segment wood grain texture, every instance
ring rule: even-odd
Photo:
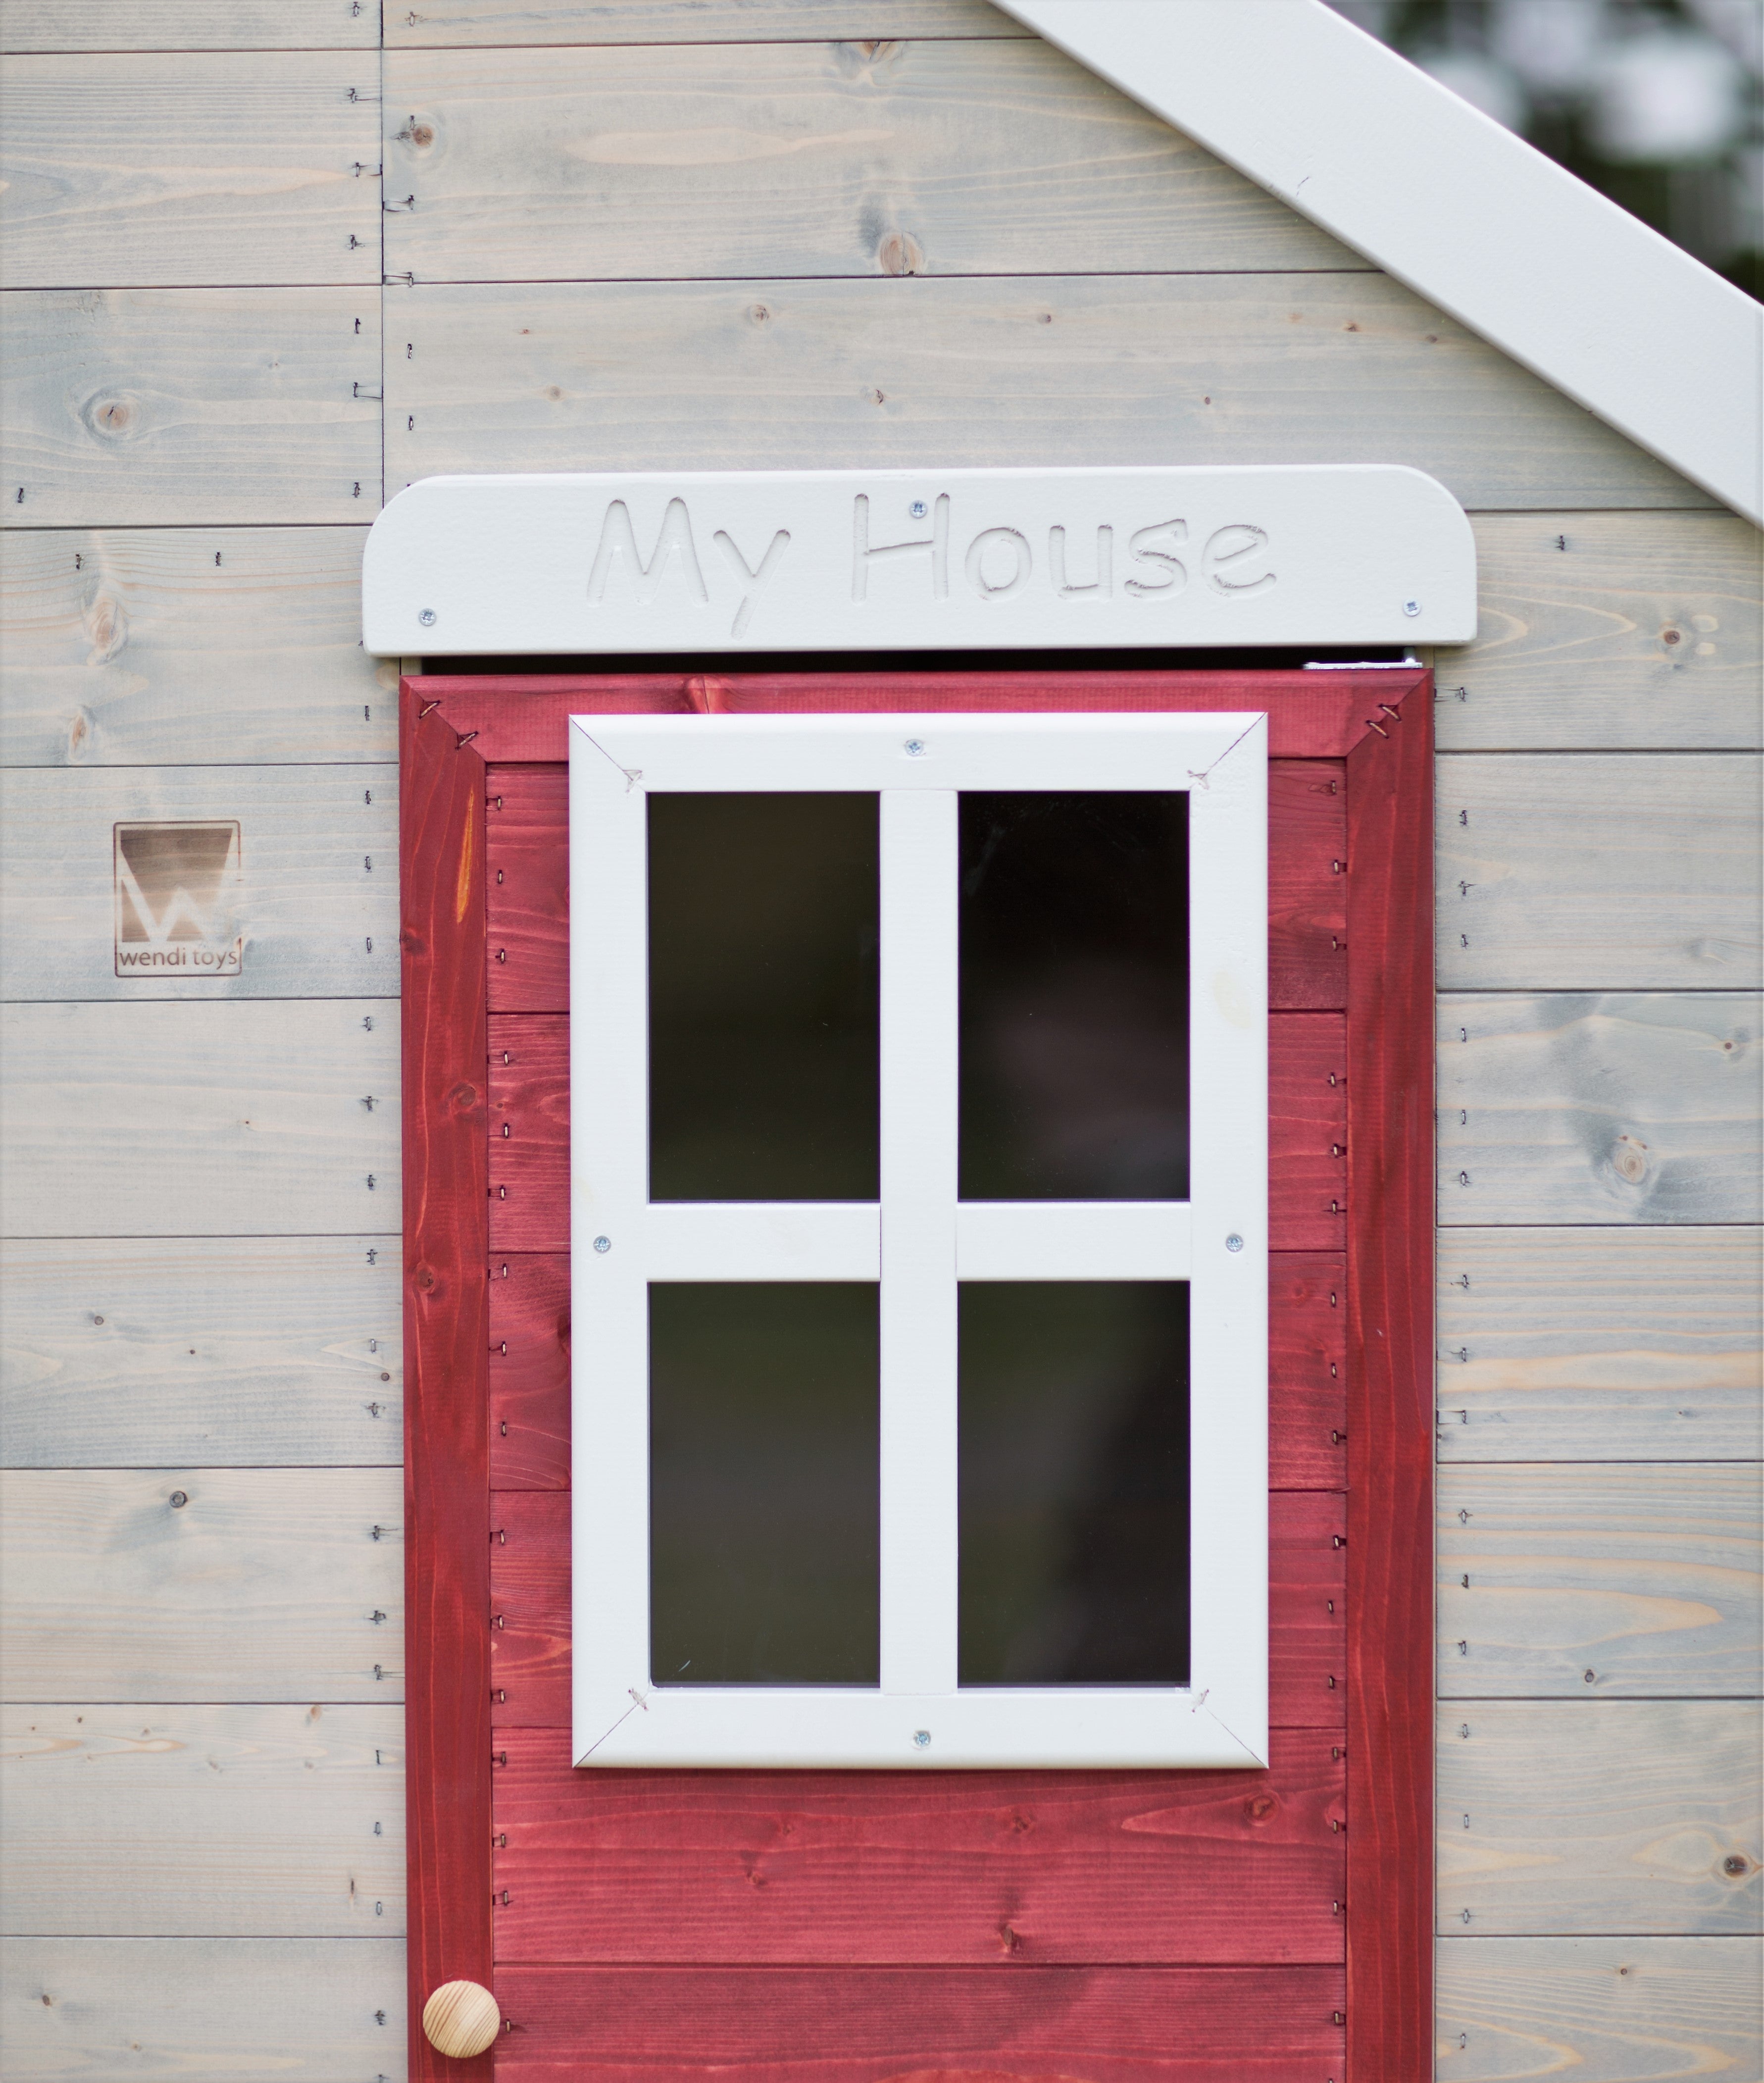
[[[568,1492],[529,1490],[493,1496],[490,1561],[492,1721],[498,1728],[569,1730],[571,1718],[571,1498]],[[1270,1497],[1270,1687],[1276,1723],[1340,1732],[1345,1726],[1347,1623],[1346,1506],[1339,1494],[1298,1492]]]
[[[6,2047],[11,2083],[112,2083],[119,2073],[148,2073],[166,2083],[315,2083],[346,2076],[390,2076],[402,2070],[405,1948],[397,1938],[258,1939],[15,1938],[0,1943],[0,2041]]]
[[[1438,1688],[1441,1697],[1754,1696],[1764,1690],[1764,1473],[1757,1464],[1714,1464],[1662,1467],[1519,1465],[1443,1471],[1438,1489],[1437,1548]]]
[[[493,1257],[489,1267],[489,1395],[492,1490],[564,1489],[569,1486],[571,1320],[568,1254],[511,1253]],[[1340,1490],[1345,1486],[1347,1429],[1345,1258],[1334,1253],[1278,1253],[1270,1263],[1269,1481],[1275,1490]]]
[[[403,1100],[406,1602],[408,1616],[408,2070],[412,2079],[489,2078],[492,2056],[449,2063],[433,2047],[420,2023],[428,1996],[445,1981],[490,1979],[488,1518],[487,1392],[483,764],[442,718],[424,713],[407,691],[400,701]]]
[[[0,1231],[15,1238],[395,1233],[399,1224],[398,1008],[382,999],[182,1004],[164,1003],[12,1005],[0,1012],[0,1042],[9,1067],[0,1121]]]
[[[148,1471],[32,1469],[0,1475],[0,1553],[5,1556],[0,1594],[9,1647],[1,1680],[6,1701],[397,1701],[403,1694],[402,1605],[403,1531],[399,1477],[393,1469],[159,1469]]]
[[[389,293],[386,469],[389,492],[420,476],[449,471],[1002,464],[1230,463],[1401,463],[1431,472],[1468,507],[1707,507],[1707,496],[1385,276],[1055,277],[1011,283],[956,279],[701,284],[418,286]]]
[[[386,271],[426,281],[538,281],[1367,269],[1369,264],[1052,46],[1037,40],[942,41],[889,40],[557,50],[427,50],[389,56],[386,82]]]
[[[0,997],[8,1001],[396,997],[398,985],[395,766],[142,768],[98,772],[26,768],[0,775]],[[229,916],[243,944],[238,974],[221,978],[116,971],[116,894],[112,829],[119,823],[232,820],[239,823],[239,877]]]
[[[1341,2071],[1343,1977],[1336,1967],[1298,1967],[1277,1970],[1017,1967],[949,1969],[556,1968],[502,1966],[497,1990],[517,2029],[499,2051],[498,2068],[521,2077],[612,2079],[632,2083],[660,2069],[672,2078],[774,2083],[787,2073],[818,2083],[881,2083],[898,2075],[985,2077],[992,2083],[1026,2083],[1052,2075],[1081,2076],[1096,2083],[1287,2083]]]
[[[403,1457],[399,1253],[386,1237],[129,1241],[51,1240],[0,1244],[0,1275],[8,1300],[0,1322],[0,1463],[33,1468],[398,1464]]]
[[[1050,1963],[1337,1964],[1343,1953],[1343,1766],[1327,1731],[1277,1731],[1268,1772],[1066,1773],[575,1772],[565,1730],[499,1730],[495,1779],[496,1946],[499,1962],[972,1965],[1011,1971]]]
[[[1760,1706],[1753,1701],[1443,1703],[1439,1710],[1437,1915],[1441,1934],[1755,1934],[1760,1914]]]
[[[11,539],[0,576],[0,637],[9,666],[0,700],[0,767],[73,767],[380,761],[395,758],[397,661],[369,659],[360,644],[362,528],[23,531]]]
[[[11,288],[377,282],[381,271],[378,65],[361,52],[184,53],[175,57],[137,53],[19,56],[7,67],[6,142],[0,160],[0,285]]]
[[[1479,633],[1472,645],[1439,649],[1437,732],[1441,749],[1471,750],[1757,747],[1764,729],[1757,691],[1764,661],[1764,564],[1758,530],[1729,513],[1665,516],[1590,513],[1473,514],[1479,568]]]
[[[8,1936],[394,1938],[403,1931],[403,1716],[397,1705],[17,1706],[0,1715],[0,1770],[6,1791],[10,1855],[0,1869],[0,1926]]]
[[[1422,2075],[1433,2038],[1433,1978],[1426,1929],[1432,1870],[1432,1669],[1427,1646],[1431,1585],[1433,1224],[1428,1155],[1433,1112],[1432,682],[1390,699],[1348,760],[1349,991],[1348,1020],[1348,1384],[1349,1402],[1348,1756],[1349,1811],[1348,2065],[1356,2078]]]
[[[1759,1994],[1764,1977],[1764,1950],[1755,1938],[1517,1939],[1458,1937],[1438,1947],[1439,2083],[1511,2083],[1553,2072],[1571,2072],[1579,2083],[1660,2083],[1699,2074],[1754,2083],[1764,2074]]]
[[[1440,1238],[1437,1313],[1440,1460],[1454,1462],[1758,1460],[1764,1451],[1759,1426],[1764,1416],[1764,1233],[1737,1227],[1707,1229],[1445,1230]]]
[[[568,1015],[497,1015],[490,1019],[490,1246],[492,1252],[556,1252],[568,1249]],[[1338,1013],[1287,1013],[1271,1019],[1269,1069],[1270,1234],[1272,1249],[1301,1252],[1340,1250],[1345,1240],[1348,1099],[1345,1021]]]
[[[361,0],[9,0],[0,26],[0,48],[8,52],[345,49],[372,52],[380,40],[376,12]]]
[[[1758,1098],[1759,1001],[1741,993],[1584,994],[1565,991],[1538,995],[1444,995],[1439,1002],[1439,1220],[1446,1225],[1758,1223],[1764,1210]]]
[[[1447,757],[1438,763],[1437,946],[1441,985],[1462,989],[1755,988],[1764,982],[1764,763],[1753,754],[1631,754]]]
[[[872,39],[876,29],[886,29],[891,37],[1023,38],[1032,32],[982,0],[424,0],[424,3],[387,13],[384,38],[388,49],[425,45],[728,44],[779,40]]]
[[[371,521],[380,488],[380,291],[365,288],[16,291],[0,298],[0,432],[7,456],[0,513],[7,528]]]

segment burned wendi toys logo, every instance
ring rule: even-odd
[[[239,928],[240,826],[236,820],[147,823],[119,823],[113,827],[115,885],[115,973],[119,976],[230,976],[240,973],[243,938]]]

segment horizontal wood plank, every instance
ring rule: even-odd
[[[399,1938],[292,1939],[29,1938],[0,1941],[0,2030],[12,2083],[112,2083],[119,2073],[146,2072],[166,2083],[329,2083],[341,2077],[403,2075],[404,1946]]]
[[[489,1392],[492,1484],[494,1490],[564,1489],[570,1486],[570,1294],[568,1253],[510,1253],[496,1257],[489,1267]],[[1346,1484],[1346,1261],[1336,1254],[1289,1253],[1274,1253],[1269,1270],[1269,1481],[1276,1490],[1340,1490]]]
[[[7,125],[0,174],[0,285],[6,288],[378,282],[380,273],[379,67],[369,52],[319,52],[19,56],[7,67]]]
[[[396,1469],[162,1469],[11,1471],[0,1477],[4,1571],[0,1591],[9,1649],[0,1680],[6,1701],[395,1701],[403,1696],[403,1479]]]
[[[386,84],[386,271],[425,282],[1330,269],[1365,270],[1369,264],[1053,46],[1035,40],[945,41],[889,40],[572,49],[428,50],[388,55]]]
[[[361,0],[8,0],[0,27],[0,48],[8,52],[346,49],[372,52],[380,42],[377,13]]]
[[[14,291],[0,297],[0,425],[9,472],[0,490],[0,517],[7,528],[370,522],[378,506],[380,481],[380,291],[365,287]]]
[[[493,1777],[496,1951],[499,1962],[946,1964],[1018,1968],[1057,1963],[1340,1964],[1344,1951],[1344,1761],[1327,1731],[1277,1732],[1268,1772],[916,1773],[584,1772],[573,1770],[563,1730],[499,1730]]]
[[[1761,1005],[1743,993],[1584,994],[1564,991],[1538,995],[1446,994],[1439,1001],[1438,1112],[1439,1219],[1445,1225],[1758,1223],[1764,1211],[1764,1175],[1758,1102]]]
[[[1754,1696],[1764,1690],[1764,1472],[1755,1464],[1450,1468],[1441,1472],[1437,1496],[1438,1685],[1441,1697]]]
[[[64,769],[20,769],[0,775],[0,999],[27,1000],[396,997],[399,988],[396,766],[144,768],[87,774]],[[243,940],[238,973],[225,978],[138,970],[119,974],[117,873],[112,833],[117,825],[207,820],[238,823],[238,876],[223,904],[227,938]]]
[[[41,1937],[396,1937],[403,1932],[403,1713],[397,1705],[283,1705],[10,1708],[0,1715],[0,1772],[7,1819],[10,1855],[0,1868],[0,1928],[8,1935]]]
[[[389,492],[422,475],[454,471],[1020,464],[1131,465],[1166,456],[1193,464],[1380,462],[1412,465],[1437,476],[1467,507],[1707,507],[1708,496],[1385,276],[1044,277],[1007,282],[957,278],[727,283],[419,286],[389,292],[386,469]]]
[[[1764,982],[1764,895],[1758,868],[1764,839],[1764,765],[1755,754],[1632,754],[1446,757],[1437,763],[1437,980],[1446,989],[1755,988]]]
[[[1438,1947],[1437,2002],[1439,2083],[1514,2083],[1551,2072],[1572,2074],[1578,2083],[1661,2083],[1702,2073],[1749,2083],[1764,2073],[1764,2026],[1758,1996],[1764,1979],[1764,1948],[1756,1938],[1534,1939],[1457,1937]]]
[[[809,2083],[882,2083],[900,2075],[986,2077],[990,2083],[1028,2083],[1053,2075],[1083,2077],[1090,2083],[1289,2083],[1341,2071],[1345,1984],[1341,1969],[1325,1965],[1252,1969],[1042,1967],[893,1968],[551,1967],[500,1965],[496,1992],[516,2028],[497,2051],[497,2069],[517,2077],[635,2083],[660,2070],[683,2083],[774,2083],[783,2073]]]
[[[11,539],[0,576],[0,637],[10,668],[0,697],[0,767],[72,767],[383,761],[395,758],[398,661],[370,659],[360,643],[362,528],[24,531]]]
[[[1760,1790],[1758,1767],[1764,1712],[1755,1701],[1601,1701],[1441,1703],[1437,1756],[1439,1932],[1445,1935],[1755,1934],[1760,1922]]]
[[[0,1124],[0,1233],[15,1237],[397,1234],[399,1221],[398,1015],[395,1003],[373,999],[184,1004],[165,1003],[13,1005],[0,1010],[0,1040],[8,1066]]]
[[[388,49],[427,45],[588,44],[735,43],[790,38],[812,40],[840,38],[874,40],[873,32],[884,27],[892,37],[1026,37],[1032,32],[983,0],[423,0],[423,4],[387,12],[383,36]]]
[[[1757,530],[1736,514],[1590,513],[1475,513],[1480,627],[1473,644],[1437,650],[1437,737],[1441,750],[1575,750],[1758,746],[1764,729],[1757,691],[1764,662],[1764,573]]]
[[[1439,1452],[1444,1462],[1757,1460],[1764,1451],[1764,1234],[1753,1228],[1450,1230],[1441,1232],[1437,1265]]]
[[[401,1270],[396,1244],[383,1237],[128,1241],[50,1240],[0,1245],[0,1276],[8,1301],[0,1326],[0,1463],[38,1468],[399,1464],[402,1456]]]

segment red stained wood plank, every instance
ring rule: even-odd
[[[570,1498],[568,1492],[527,1490],[495,1494],[491,1557],[492,1716],[497,1726],[568,1727],[570,1718]],[[1347,1608],[1346,1502],[1337,1492],[1279,1493],[1270,1497],[1270,1687],[1272,1718],[1282,1726],[1346,1730]]]
[[[532,2079],[592,2078],[592,2083],[656,2083],[656,2076],[722,2083],[1048,2083],[1057,2076],[1096,2083],[1316,2083],[1342,2075],[1344,1975],[1334,1967],[1299,1967],[1277,1970],[1067,1968],[858,1970],[503,1967],[497,1971],[496,1992],[515,2028],[499,2050],[498,2072]]]
[[[1353,1224],[1349,1341],[1350,1593],[1356,1614],[1349,1661],[1353,1923],[1349,1954],[1350,2068],[1355,2080],[1427,2075],[1433,2056],[1433,957],[1432,691],[1430,681],[1401,702],[1392,694],[1383,731],[1368,734],[1350,762],[1349,1198]]]
[[[567,1012],[568,1005],[568,768],[555,766],[502,766],[489,770],[487,784],[487,933],[492,1012]],[[1346,803],[1342,762],[1281,760],[1269,770],[1269,990],[1274,1009],[1340,1009],[1346,1004]]]
[[[502,1015],[489,1020],[491,1247],[496,1252],[556,1252],[568,1248],[568,1015]],[[1347,1065],[1345,1020],[1339,1013],[1291,1013],[1270,1019],[1270,1221],[1272,1244],[1276,1250],[1328,1251],[1342,1249],[1346,1235]]]
[[[488,1597],[488,1480],[486,1431],[486,1149],[483,766],[440,719],[423,720],[407,693],[401,703],[402,1058],[405,1402],[409,2072],[412,2079],[490,2076],[491,2060],[444,2064],[422,2034],[417,2021],[428,1992],[451,1978],[489,1978],[489,1658],[483,1618]]]
[[[1344,1863],[1341,1743],[1327,1730],[1277,1731],[1268,1772],[851,1773],[575,1771],[563,1730],[507,1728],[495,1739],[495,1937],[498,1963],[906,1963],[1015,1968],[1046,1963],[1331,1964],[1343,1958]],[[1252,2016],[1245,2019],[1244,2048],[1255,2046]]]
[[[509,1253],[494,1257],[490,1265],[489,1369],[492,1483],[496,1490],[569,1487],[569,1261],[567,1253]],[[1277,1490],[1344,1489],[1347,1468],[1346,1264],[1339,1254],[1275,1253],[1270,1265],[1270,1487]]]

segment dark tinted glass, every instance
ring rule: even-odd
[[[879,1678],[879,1418],[877,1289],[871,1283],[677,1283],[650,1288],[652,1676],[656,1684],[877,1684]]]
[[[652,1198],[658,1200],[876,1199],[878,1190],[878,798],[860,794],[656,795],[648,801]]]
[[[960,803],[960,1194],[966,1199],[1186,1199],[1188,1189],[1188,1075],[1187,796],[1182,793],[964,794]]]
[[[1188,1295],[1186,1284],[1140,1282],[978,1283],[964,1283],[960,1298],[960,1681],[964,1684],[1186,1684],[1189,1666]]]

